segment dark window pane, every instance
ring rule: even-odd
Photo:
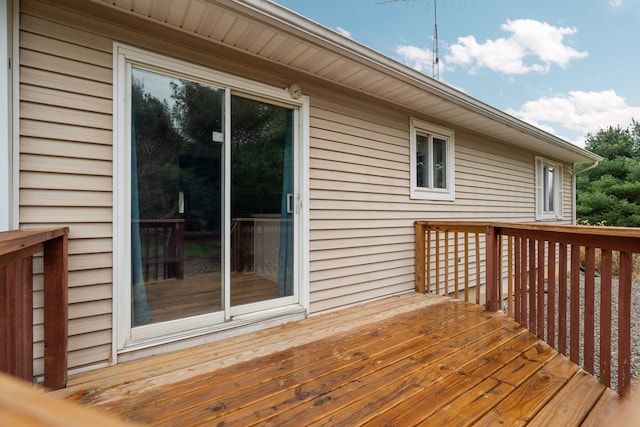
[[[429,169],[428,146],[428,137],[421,135],[417,135],[416,140],[416,164],[417,178],[416,183],[417,187],[429,188]]]
[[[433,188],[446,189],[447,185],[446,178],[447,174],[446,141],[438,138],[433,137],[433,169],[434,173],[433,182]]]
[[[543,173],[544,179],[544,212],[555,212],[555,202],[554,198],[555,190],[555,182],[554,180],[555,168],[545,164]]]

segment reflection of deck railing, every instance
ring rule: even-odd
[[[184,275],[184,240],[185,234],[184,223],[184,219],[142,219],[137,221],[140,227],[142,265],[144,280],[147,281],[160,280],[172,278],[183,279]]]
[[[57,389],[65,387],[67,380],[68,312],[68,257],[67,240],[68,228],[41,230],[19,230],[0,233],[0,370],[31,382],[33,378],[33,255],[43,251],[44,279],[44,383],[46,387]]]
[[[277,277],[281,227],[284,220],[280,218],[234,218],[231,233],[231,245],[232,249],[231,260],[231,271],[238,272],[252,272],[275,275]]]
[[[631,315],[633,257],[640,253],[640,230],[627,228],[537,225],[531,224],[444,222],[420,222],[416,223],[416,291],[443,294],[474,300],[480,302],[480,288],[486,288],[486,309],[493,311],[503,309],[517,321],[591,373],[596,372],[595,365],[599,360],[598,376],[603,383],[610,387],[613,368],[617,363],[618,391],[624,396],[630,391],[631,331]],[[614,286],[613,259],[619,260],[618,286]],[[596,272],[596,258],[600,258],[598,276]],[[596,277],[599,277],[599,289],[595,289]]]

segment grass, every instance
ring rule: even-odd
[[[185,243],[184,252],[185,256],[190,257],[213,257],[220,256],[221,253],[220,244],[218,243],[193,242],[195,243]]]

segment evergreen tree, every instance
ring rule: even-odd
[[[608,226],[640,227],[640,124],[634,120],[630,126],[626,129],[610,127],[587,137],[586,149],[605,157],[597,167],[577,176],[577,205],[576,209],[579,222],[587,222],[591,224],[603,223]],[[589,165],[579,165],[578,170]]]

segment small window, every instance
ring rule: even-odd
[[[543,158],[537,157],[536,162],[536,220],[551,220],[562,219],[562,165],[556,162],[553,162]]]
[[[411,197],[416,199],[435,200],[454,200],[454,131],[414,119],[412,119],[410,128],[411,138]]]

